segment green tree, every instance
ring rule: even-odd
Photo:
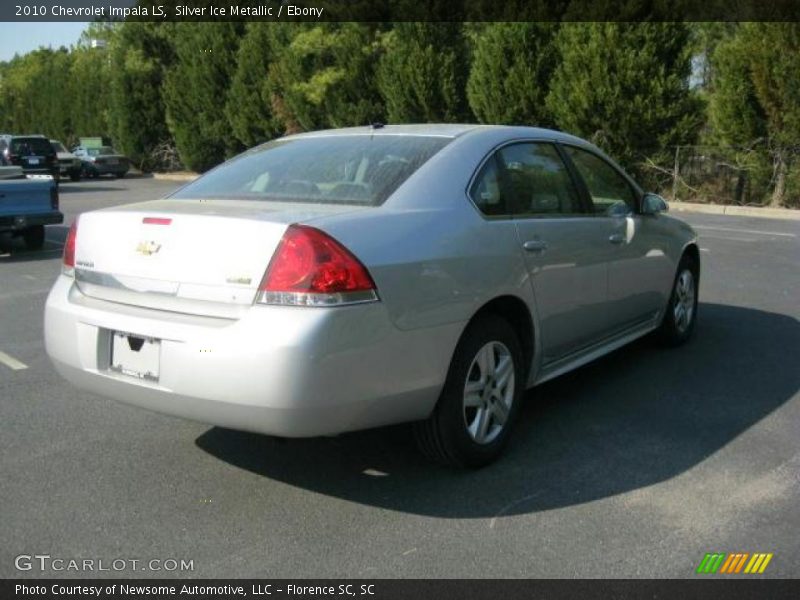
[[[70,131],[71,108],[68,95],[63,92],[67,87],[72,58],[68,50],[62,47],[57,50],[41,48],[21,56],[17,55],[3,68],[2,97],[2,110],[4,130],[16,133],[41,133],[50,137],[64,138]]]
[[[167,122],[182,161],[188,168],[202,172],[216,165],[241,147],[230,135],[227,122],[224,116],[224,102],[236,65],[236,51],[240,40],[241,24],[231,22],[193,22],[176,24],[173,31],[176,59],[165,80],[164,97],[167,113]]]
[[[468,110],[465,95],[466,78],[468,73],[467,46],[461,23],[416,23],[397,23],[393,29],[383,36],[385,51],[381,57],[377,71],[377,86],[385,104],[389,122],[396,123],[444,121],[448,122],[468,120]]]
[[[627,167],[642,174],[641,165],[645,158],[667,162],[675,145],[693,143],[701,120],[701,103],[689,88],[691,61],[688,26],[681,23],[567,23],[562,25],[557,36],[560,62],[554,73],[547,103],[557,125],[562,129],[583,137],[591,138]]]
[[[800,23],[748,23],[741,26],[742,41],[749,64],[753,87],[759,103],[766,117],[766,124],[770,146],[774,160],[774,184],[771,205],[778,206],[785,203],[790,164],[800,150]]]
[[[289,131],[363,125],[382,119],[385,111],[375,82],[375,65],[380,54],[374,28],[360,23],[347,22],[312,25],[303,23],[291,28],[291,37],[270,69],[269,87],[273,100],[273,106]]]
[[[557,59],[554,37],[558,27],[552,23],[518,22],[490,23],[476,35],[472,64],[467,85],[467,92],[471,109],[481,123],[520,124],[546,126],[552,125],[552,119],[546,104],[546,98]]]
[[[266,22],[253,22],[248,25],[238,51],[237,65],[227,96],[225,111],[234,136],[247,148],[274,137],[282,132],[283,124],[273,111],[269,82],[270,66],[281,46],[281,33],[277,30],[285,26],[281,24]]]
[[[71,108],[71,130],[64,142],[70,144],[77,141],[78,136],[110,135],[108,122],[110,102],[110,56],[106,48],[92,48],[87,45],[80,45],[72,51],[72,64],[69,73],[69,82],[66,90]]]
[[[166,124],[163,85],[166,70],[173,60],[174,53],[170,32],[172,25],[168,24],[128,21],[121,25],[110,45],[110,80],[108,120],[112,136],[119,149],[127,154],[142,168],[158,167],[153,161],[152,152],[161,145],[171,141],[171,135]]]

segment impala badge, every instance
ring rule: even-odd
[[[150,256],[157,253],[161,249],[161,244],[154,241],[141,241],[136,248],[136,252],[141,254],[145,256]]]

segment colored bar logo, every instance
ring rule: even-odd
[[[762,574],[773,557],[773,553],[748,553],[740,552],[738,553],[707,553],[697,568],[696,573],[701,574]]]

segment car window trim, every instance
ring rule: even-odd
[[[582,180],[576,180],[571,168],[575,168],[570,161],[566,161],[559,146],[560,142],[558,139],[549,137],[528,137],[506,140],[492,147],[484,156],[472,174],[465,189],[465,194],[468,200],[479,216],[488,221],[508,220],[547,219],[551,220],[564,219],[573,219],[583,217],[593,218],[593,207],[591,203],[591,197],[586,198],[582,197],[581,190],[578,182]],[[504,147],[521,143],[545,143],[553,145],[561,158],[573,185],[576,187],[582,212],[574,213],[565,213],[550,215],[540,214],[518,215],[508,212],[498,215],[487,215],[479,208],[470,192],[477,178],[481,173],[485,165],[493,158],[497,162],[496,166],[504,175],[505,171],[500,164],[497,155]]]
[[[594,217],[619,219],[617,217],[595,212],[591,194],[585,181],[579,170],[572,159],[566,151],[564,147],[571,147],[592,155],[604,163],[621,176],[633,193],[635,206],[632,214],[641,214],[641,202],[643,193],[640,187],[627,173],[614,163],[600,154],[587,147],[581,145],[568,142],[559,141],[555,144],[562,146],[561,150],[565,159],[572,169],[586,195],[586,199],[589,203],[590,214]]]

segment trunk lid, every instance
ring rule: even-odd
[[[262,277],[288,225],[313,220],[319,217],[361,209],[361,207],[251,201],[180,199],[139,203],[84,214],[80,218],[76,248],[76,281],[81,292],[88,296],[133,305],[185,313],[238,319],[252,304]]]

